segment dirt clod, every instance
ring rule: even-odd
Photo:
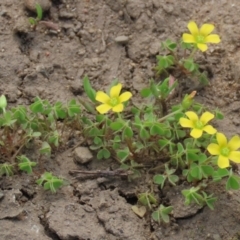
[[[76,163],[81,164],[85,164],[91,161],[93,157],[92,153],[90,151],[87,147],[78,147],[74,149],[74,159]]]

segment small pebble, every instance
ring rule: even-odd
[[[79,147],[74,150],[74,159],[76,162],[77,163],[84,164],[90,162],[92,160],[93,156],[89,149],[86,147]]]
[[[124,36],[118,36],[114,39],[116,43],[123,44],[127,44],[129,40],[129,37],[122,35]]]

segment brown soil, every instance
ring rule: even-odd
[[[221,44],[210,46],[209,51],[202,57],[198,56],[202,65],[207,67],[211,77],[211,85],[198,93],[197,100],[211,108],[219,108],[227,117],[215,125],[227,135],[240,134],[240,120],[239,116],[240,102],[239,90],[240,86],[240,49],[240,6],[238,0],[205,1],[201,0],[177,1],[149,0],[53,0],[49,11],[45,13],[44,20],[50,20],[59,25],[56,29],[49,29],[41,25],[34,31],[30,30],[27,18],[33,15],[24,8],[23,0],[1,0],[0,7],[1,30],[0,35],[0,93],[6,95],[10,105],[30,105],[36,95],[48,100],[65,102],[75,97],[83,95],[82,78],[87,73],[95,89],[102,89],[109,85],[115,77],[134,93],[138,93],[154,75],[153,68],[156,63],[155,58],[160,50],[160,42],[167,39],[178,40],[185,31],[188,20],[194,20],[198,23],[213,23],[222,40]],[[175,208],[175,216],[169,225],[156,225],[148,217],[141,219],[131,211],[131,206],[136,203],[136,190],[146,187],[144,181],[129,182],[119,178],[109,179],[105,178],[78,180],[69,175],[68,171],[77,167],[73,160],[72,150],[68,149],[45,161],[45,169],[65,178],[71,183],[56,194],[46,192],[35,184],[35,177],[23,174],[9,178],[0,177],[0,222],[1,240],[33,240],[61,240],[148,240],[152,239],[171,240],[197,240],[201,239],[216,240],[240,240],[240,191],[225,192],[224,185],[219,184],[212,190],[218,198],[214,212],[206,208],[193,210],[184,207],[179,188],[169,189],[168,196]],[[106,169],[114,163],[110,161],[92,161],[86,169]],[[123,43],[119,43],[119,36],[126,36]]]

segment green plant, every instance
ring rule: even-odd
[[[37,97],[29,107],[19,106],[7,110],[7,100],[3,94],[0,98],[0,130],[1,134],[0,143],[0,153],[2,157],[0,167],[0,175],[13,176],[16,157],[19,161],[17,164],[19,169],[28,173],[32,173],[37,161],[31,161],[25,156],[26,150],[34,145],[38,150],[40,156],[37,160],[41,163],[41,155],[49,156],[60,148],[66,147],[65,143],[78,130],[83,140],[96,155],[99,160],[112,158],[117,161],[122,172],[126,171],[129,181],[142,176],[149,180],[148,188],[138,194],[138,204],[152,212],[152,218],[158,222],[169,222],[172,206],[164,206],[155,191],[154,184],[162,189],[170,184],[171,186],[180,185],[184,182],[187,186],[182,192],[186,204],[192,204],[207,205],[211,210],[216,199],[207,186],[226,178],[226,189],[240,189],[240,178],[234,172],[230,162],[240,163],[240,137],[236,135],[229,140],[209,123],[214,118],[218,120],[223,119],[222,113],[217,109],[211,112],[205,106],[193,101],[197,91],[186,94],[180,102],[174,104],[171,100],[179,83],[171,75],[157,83],[151,78],[148,87],[144,88],[140,93],[142,100],[140,104],[136,105],[131,101],[132,93],[126,90],[121,93],[123,86],[116,78],[106,91],[95,91],[86,75],[82,81],[87,98],[79,99],[80,104],[74,99],[65,104],[61,102],[51,103],[47,100]],[[192,22],[189,26],[192,35],[184,35],[182,46],[186,49],[193,49],[189,57],[184,57],[180,60],[175,56],[177,44],[168,40],[162,46],[172,54],[164,56],[159,56],[157,69],[159,73],[173,67],[186,73],[196,74],[199,78],[203,77],[197,65],[192,58],[197,49],[205,50],[209,41],[217,42],[219,37],[206,34],[202,36],[205,31],[213,30],[212,25],[204,25],[199,31]],[[46,190],[55,192],[64,185],[64,180],[55,176],[49,172],[45,172],[36,182]],[[143,212],[135,205],[135,212],[142,216]],[[197,36],[192,28],[199,32]]]
[[[182,37],[182,41],[179,45],[175,42],[168,39],[162,43],[162,49],[166,51],[165,55],[161,55],[157,56],[157,66],[154,68],[159,76],[163,73],[168,74],[168,70],[176,70],[183,73],[185,75],[190,76],[194,79],[198,79],[200,86],[204,86],[208,84],[208,80],[206,72],[201,71],[198,64],[194,62],[194,57],[198,49],[203,52],[204,52],[208,49],[207,44],[210,43],[220,43],[220,37],[216,34],[209,34],[213,31],[214,27],[212,24],[204,24],[199,30],[195,22],[191,21],[188,25],[188,28],[191,34],[184,33]],[[182,51],[177,50],[179,46]]]
[[[27,156],[21,155],[23,156],[19,156],[18,158],[20,162],[18,165],[19,169],[23,171],[25,171],[29,174],[33,173],[32,172],[32,167],[35,167],[37,163],[35,162],[30,161],[29,158],[25,157]]]
[[[36,7],[37,17],[35,18],[31,17],[28,19],[31,26],[33,26],[33,28],[35,28],[39,22],[40,21],[42,20],[43,12],[41,5],[37,3],[35,7]]]
[[[161,220],[162,221],[166,223],[169,223],[170,219],[169,214],[172,212],[173,208],[172,206],[165,207],[165,206],[161,204],[157,210],[152,213],[152,218],[160,224]]]
[[[64,184],[64,180],[53,175],[49,172],[45,172],[41,177],[41,178],[36,181],[37,184],[44,187],[44,190],[49,190],[53,193],[56,193],[58,189],[62,187]]]

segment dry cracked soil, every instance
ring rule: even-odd
[[[35,31],[29,28],[28,17],[35,15],[30,11],[35,4],[35,0],[0,0],[0,93],[6,95],[10,106],[31,104],[37,95],[52,102],[59,101],[66,102],[73,98],[84,97],[82,79],[86,73],[95,89],[105,89],[116,77],[129,90],[136,94],[148,84],[148,80],[155,75],[153,68],[156,63],[156,55],[161,54],[160,43],[167,39],[178,40],[186,29],[189,20],[195,20],[198,24],[213,23],[222,40],[220,44],[210,46],[209,51],[198,59],[203,66],[207,66],[210,77],[210,85],[197,93],[197,100],[212,109],[218,107],[225,115],[225,119],[215,124],[226,135],[240,134],[240,119],[239,115],[240,105],[240,2],[236,0],[99,0],[38,0],[44,8],[44,20],[55,22],[54,26],[39,25]],[[77,180],[68,174],[69,170],[79,168],[86,169],[86,166],[77,166],[73,160],[73,151],[65,148],[43,164],[46,171],[50,171],[67,179],[70,184],[54,194],[45,191],[35,184],[35,177],[21,174],[8,178],[0,177],[0,240],[149,240],[240,240],[240,191],[224,191],[224,183],[214,187],[213,191],[218,198],[214,212],[207,208],[195,209],[184,207],[179,188],[171,188],[167,194],[175,210],[170,225],[158,225],[152,222],[149,217],[140,218],[131,211],[131,206],[136,203],[136,187],[143,186],[144,181],[130,182],[117,178],[111,179],[105,178]],[[87,169],[106,169],[113,163],[109,161],[100,162],[92,160]]]

